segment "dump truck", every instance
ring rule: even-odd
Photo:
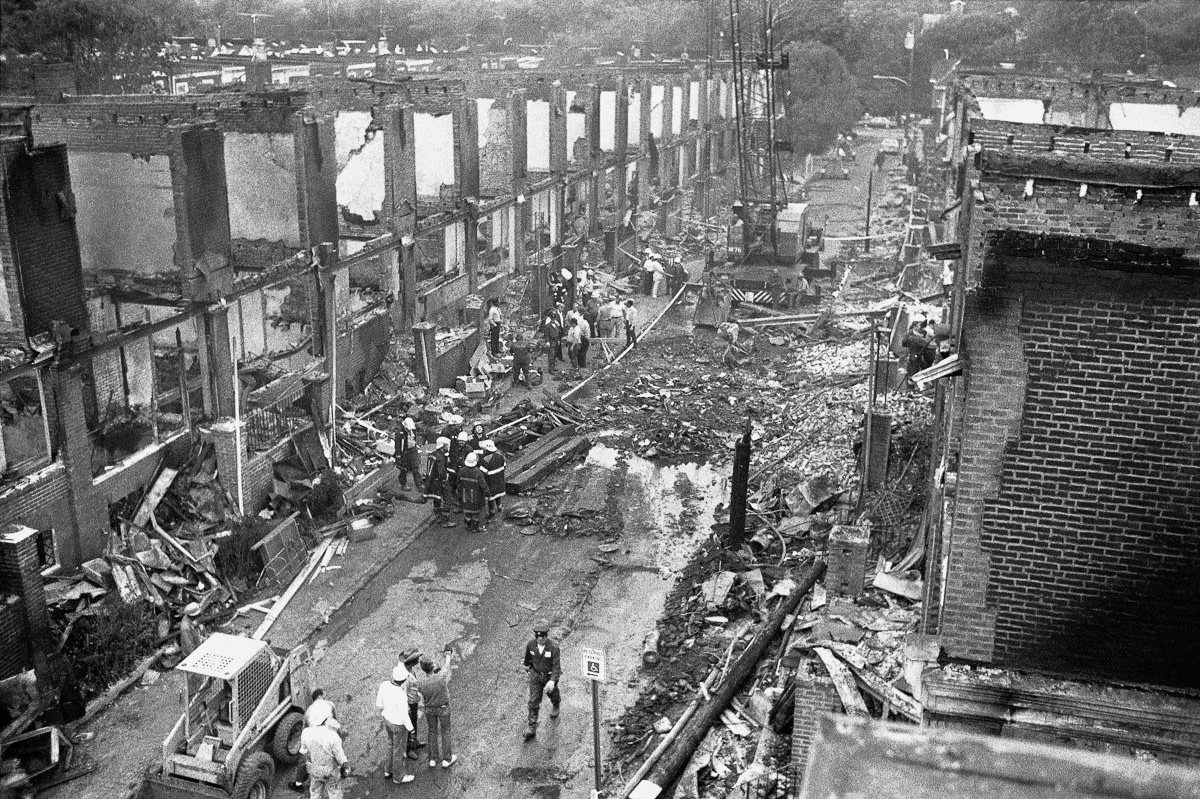
[[[277,765],[287,767],[298,762],[304,711],[311,699],[311,654],[306,644],[285,652],[257,639],[215,632],[175,668],[186,676],[183,700],[184,712],[162,744],[162,762],[146,773],[139,799],[270,799]]]

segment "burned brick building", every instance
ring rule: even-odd
[[[528,281],[536,289],[525,296],[535,312],[546,301],[546,271],[575,263],[579,241],[602,241],[611,259],[632,248],[628,210],[661,194],[660,223],[677,226],[682,191],[720,168],[732,149],[731,75],[682,62],[587,68],[572,71],[467,69],[430,76],[407,74],[384,55],[369,76],[350,78],[337,63],[273,86],[269,65],[247,70],[244,86],[193,95],[78,96],[61,90],[0,97],[2,212],[0,216],[0,356],[2,424],[0,519],[40,531],[46,562],[71,570],[104,552],[112,505],[145,487],[201,440],[214,444],[219,485],[245,514],[258,511],[272,489],[272,466],[305,438],[310,452],[328,449],[342,403],[366,389],[384,360],[399,350],[429,387],[451,386],[479,340],[477,304],[505,294],[510,280]],[[448,344],[434,340],[438,327],[463,331]]]
[[[947,235],[962,243],[950,317],[959,349],[937,391],[940,426],[935,444],[935,513],[930,544],[924,631],[938,636],[943,656],[954,664],[925,673],[925,709],[935,721],[1015,735],[1195,759],[1200,659],[1197,522],[1198,501],[1200,384],[1194,365],[1200,339],[1200,140],[1192,114],[1198,96],[1142,80],[1043,78],[1005,73],[963,73],[952,88],[942,128],[950,213]]]

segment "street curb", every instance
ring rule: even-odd
[[[357,579],[343,599],[331,607],[328,614],[329,619],[347,604],[373,579],[386,568],[410,546],[432,525],[434,517],[433,512],[428,512],[422,520],[417,523],[392,553],[377,561],[369,568],[360,574]],[[301,642],[307,641],[328,622],[319,618],[309,628],[303,628],[300,637]]]

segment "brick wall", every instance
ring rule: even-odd
[[[1133,187],[1090,185],[1086,197],[1079,198],[1079,183],[1036,180],[1032,198],[1024,198],[1025,179],[985,174],[978,184],[984,198],[974,197],[966,245],[967,285],[978,284],[986,250],[986,237],[997,230],[1015,230],[1033,233],[1083,237],[1105,241],[1129,242],[1158,248],[1182,248],[1193,252],[1200,248],[1200,228],[1195,219],[1195,210],[1189,206],[1190,190],[1144,190],[1140,202]]]
[[[390,317],[383,313],[338,336],[337,369],[337,389],[339,397],[345,397],[349,385],[352,394],[360,392],[376,375],[387,352],[392,330]]]
[[[68,499],[69,482],[66,470],[60,463],[54,463],[15,483],[0,493],[0,524],[16,523],[40,530],[54,529],[56,533],[56,539],[71,535],[74,527],[74,523]]]
[[[832,680],[825,675],[815,661],[803,661],[795,674],[795,705],[791,746],[791,763],[798,778],[803,775],[813,743],[817,736],[821,716],[830,713],[842,713],[842,707]]]
[[[88,328],[87,315],[83,300],[82,270],[65,149],[60,146],[15,152],[7,147],[4,156],[4,192],[3,211],[7,218],[7,232],[14,259],[18,266],[21,303],[26,333],[32,335],[51,331],[53,321],[63,321],[77,329],[81,337],[86,338]]]
[[[27,667],[27,654],[24,638],[24,617],[23,604],[19,596],[13,595],[0,591],[0,681],[21,672]]]
[[[1097,274],[1089,281],[1079,276],[1079,265],[1061,270],[1043,263],[1040,273],[1006,269],[1008,284],[980,293],[966,310],[962,345],[968,361],[957,503],[952,528],[946,598],[941,617],[942,642],[949,655],[1003,665],[1189,686],[1200,685],[1200,590],[1192,576],[1200,569],[1200,538],[1195,533],[1200,503],[1200,432],[1193,423],[1200,411],[1200,381],[1193,362],[1200,340],[1200,283]],[[1136,225],[1127,217],[1114,224]]]
[[[7,649],[15,647],[24,653],[27,665],[32,665],[32,661],[48,650],[50,630],[49,618],[41,575],[41,567],[38,555],[38,532],[34,529],[10,524],[0,530],[0,592],[20,597],[22,614],[21,637],[17,639],[0,640],[0,648]]]

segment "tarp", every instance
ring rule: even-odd
[[[1045,110],[1042,100],[1036,99],[987,98],[982,97],[977,99],[980,111],[986,120],[1033,124],[1042,124]]]

